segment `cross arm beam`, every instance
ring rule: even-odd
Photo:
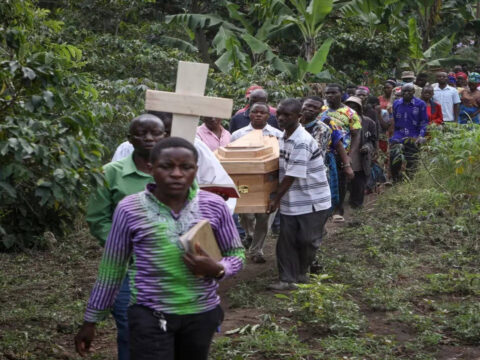
[[[176,114],[199,116],[213,117],[225,119],[230,118],[233,105],[233,100],[231,99],[212,97],[208,97],[201,95],[194,95],[168,92],[151,90],[147,90],[145,108],[149,110],[168,112]]]

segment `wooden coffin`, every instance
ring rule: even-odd
[[[254,130],[243,137],[223,147],[218,148],[215,153],[220,162],[235,183],[240,194],[234,213],[265,213],[270,199],[272,195],[276,190],[278,185],[278,170],[279,146],[278,141],[275,137],[263,136],[261,130]]]

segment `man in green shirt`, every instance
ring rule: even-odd
[[[150,152],[154,145],[165,136],[165,128],[163,122],[156,116],[149,114],[144,114],[133,119],[130,124],[128,138],[134,149],[132,154],[121,160],[110,163],[104,166],[104,173],[106,181],[106,186],[99,186],[92,195],[88,204],[86,220],[89,225],[92,235],[96,237],[103,247],[105,243],[112,225],[114,211],[117,205],[125,196],[137,193],[144,190],[147,184],[153,182],[153,178],[148,169],[147,164],[149,160]],[[129,360],[127,309],[130,295],[128,277],[126,277],[117,296],[112,313],[117,325],[118,360]]]

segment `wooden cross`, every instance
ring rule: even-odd
[[[205,89],[209,65],[207,64],[179,61],[175,93],[151,90],[147,90],[145,108],[148,110],[160,111],[173,113],[173,118],[171,136],[181,137],[193,143],[196,135],[196,130],[200,116],[214,117],[223,119],[230,118],[233,106],[233,99],[210,97],[203,96]]]

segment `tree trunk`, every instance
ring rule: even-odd
[[[203,30],[199,29],[195,31],[195,38],[197,47],[199,51],[200,56],[202,60],[203,61],[207,63],[212,64],[212,61],[209,55],[209,45],[207,41],[206,36]]]
[[[307,62],[310,62],[314,55],[316,50],[315,39],[313,38],[308,38],[306,39],[305,40],[305,58]]]
[[[195,40],[201,59],[205,62],[213,65],[212,61],[208,53],[209,47],[205,33],[203,29],[195,29]],[[191,3],[191,13],[202,13],[202,9],[198,0],[193,0]]]

